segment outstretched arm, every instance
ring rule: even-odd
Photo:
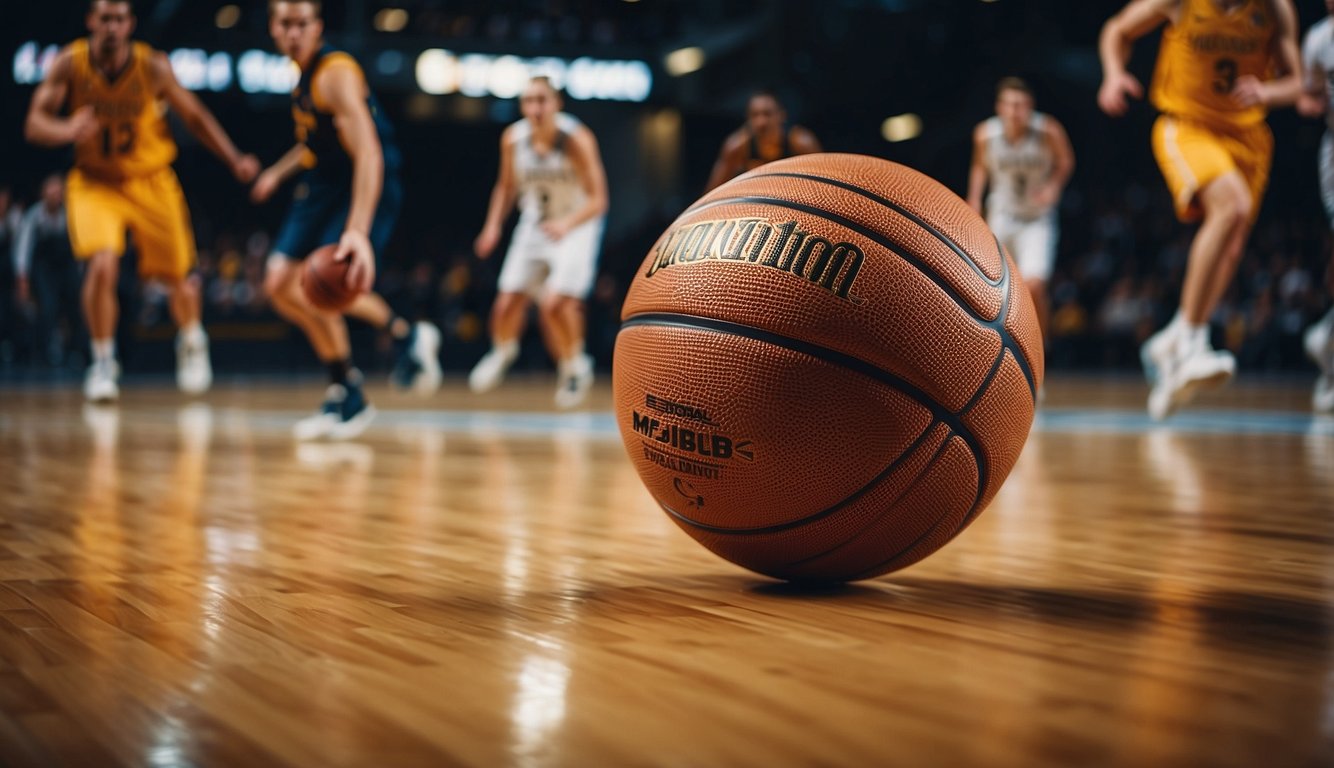
[[[214,116],[195,95],[179,84],[165,54],[155,51],[150,58],[150,70],[159,94],[180,117],[189,131],[195,136],[226,165],[239,182],[246,183],[253,181],[259,170],[259,162],[255,156],[241,154]]]
[[[1098,102],[1101,109],[1110,116],[1122,116],[1128,109],[1127,97],[1142,98],[1144,89],[1137,79],[1126,70],[1134,41],[1166,22],[1174,22],[1180,8],[1180,0],[1133,0],[1129,4],[1107,21],[1102,28],[1099,40],[1099,53],[1103,71],[1103,81],[1098,94]]]
[[[305,158],[309,149],[303,144],[296,144],[275,163],[259,175],[252,190],[251,195],[252,200],[257,203],[262,203],[268,200],[281,185],[305,166]]]

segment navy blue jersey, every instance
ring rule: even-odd
[[[338,184],[351,184],[352,166],[351,158],[341,143],[335,127],[333,114],[325,109],[323,101],[313,87],[315,77],[322,67],[337,66],[351,66],[364,83],[364,73],[351,55],[325,44],[302,74],[292,94],[292,107],[297,140],[309,150],[302,162],[320,181]],[[384,156],[385,175],[397,172],[401,163],[401,157],[395,142],[393,127],[373,93],[366,87],[367,105],[375,125]]]

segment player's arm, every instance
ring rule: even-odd
[[[513,169],[513,133],[515,129],[512,125],[503,132],[500,142],[500,162],[496,181],[491,194],[485,223],[474,243],[475,252],[482,259],[488,258],[499,242],[501,235],[501,227],[515,205],[517,195]]]
[[[986,165],[985,123],[976,125],[973,134],[973,149],[969,175],[967,198],[968,205],[979,214],[983,213],[983,197],[989,177]]]
[[[149,60],[150,72],[159,94],[182,120],[187,129],[224,163],[240,183],[249,183],[253,181],[259,170],[259,162],[255,156],[241,153],[212,114],[195,95],[183,87],[176,78],[166,55],[155,50]]]
[[[541,227],[552,240],[560,240],[570,231],[584,223],[604,214],[608,207],[608,196],[606,174],[596,139],[592,131],[585,126],[580,126],[570,138],[569,153],[571,161],[585,195],[585,204],[567,217],[546,222]]]
[[[27,303],[31,297],[29,275],[34,250],[37,225],[41,204],[39,202],[23,215],[13,247],[12,257],[18,300],[22,303]]]
[[[1035,193],[1035,201],[1042,206],[1054,205],[1059,199],[1074,170],[1075,164],[1074,152],[1067,134],[1060,122],[1048,115],[1044,120],[1043,135],[1053,154],[1053,165],[1051,173],[1047,180]]]
[[[1127,97],[1143,98],[1143,86],[1126,70],[1134,41],[1166,22],[1174,22],[1180,9],[1180,0],[1133,0],[1104,24],[1099,37],[1099,54],[1103,71],[1103,81],[1098,94],[1099,107],[1106,113],[1113,116],[1122,116],[1128,108]]]
[[[1327,92],[1325,83],[1328,74],[1320,64],[1316,53],[1315,28],[1313,27],[1307,34],[1302,46],[1303,64],[1305,75],[1304,88],[1296,103],[1297,112],[1305,117],[1318,117],[1324,113],[1327,108]]]
[[[49,147],[80,143],[93,135],[99,127],[92,106],[83,106],[68,117],[62,117],[60,113],[68,93],[72,69],[72,56],[66,48],[56,56],[46,76],[34,92],[24,127],[25,140],[33,144]]]
[[[351,204],[334,260],[352,258],[348,273],[348,286],[361,291],[369,291],[374,281],[375,270],[374,255],[369,236],[382,190],[384,175],[383,149],[367,102],[367,86],[360,70],[352,66],[337,65],[321,67],[312,86],[322,97],[321,101],[330,112],[341,144],[350,157],[353,170]]]
[[[818,153],[823,151],[819,141],[811,131],[803,127],[797,126],[792,129],[789,136],[789,146],[793,155]]]
[[[725,140],[718,157],[713,167],[705,189],[706,193],[721,185],[735,176],[743,170],[745,149],[748,139],[744,131],[736,131]]]
[[[1290,0],[1272,0],[1271,5],[1275,18],[1275,33],[1273,39],[1272,57],[1274,70],[1277,75],[1274,79],[1263,81],[1256,77],[1248,75],[1238,78],[1231,95],[1234,102],[1243,107],[1248,107],[1259,104],[1269,108],[1293,105],[1303,93],[1302,71],[1297,40],[1297,23],[1296,14]]]
[[[306,166],[305,160],[308,150],[305,144],[298,143],[293,147],[271,166],[260,173],[252,189],[251,197],[254,202],[261,203],[266,202],[282,184]]]

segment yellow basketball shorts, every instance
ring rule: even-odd
[[[1252,126],[1223,128],[1171,115],[1163,114],[1154,123],[1152,139],[1154,154],[1173,198],[1177,217],[1184,222],[1198,222],[1204,215],[1197,196],[1208,184],[1234,170],[1240,172],[1252,194],[1252,221],[1257,213],[1268,181],[1273,155],[1273,137],[1267,124],[1262,122]]]
[[[195,263],[195,243],[187,204],[174,171],[168,167],[147,175],[119,180],[107,180],[91,177],[74,168],[68,176],[67,208],[70,239],[76,258],[87,259],[100,252],[110,251],[119,256],[125,252],[127,230],[132,234],[139,256],[139,273],[146,278],[179,279],[187,274]]]

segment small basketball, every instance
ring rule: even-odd
[[[315,306],[323,310],[338,311],[344,309],[356,299],[358,292],[347,286],[347,274],[351,259],[336,263],[333,258],[338,246],[331,244],[320,247],[308,255],[304,261],[302,276],[302,286],[306,297]]]
[[[650,493],[675,523],[715,554],[754,571],[781,579],[824,582],[870,578],[905,567],[938,550],[970,524],[994,497],[1026,443],[1045,366],[1035,310],[1013,262],[984,223],[957,195],[921,173],[884,160],[848,154],[814,154],[769,163],[717,188],[686,210],[655,243],[628,291],[615,350],[612,385],[619,428],[630,457]]]

